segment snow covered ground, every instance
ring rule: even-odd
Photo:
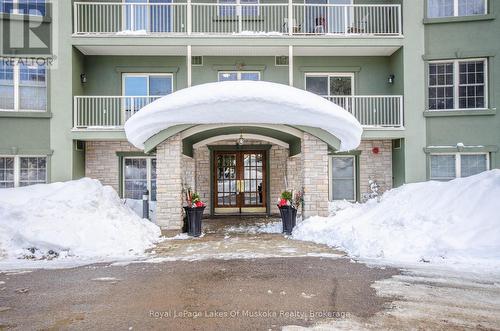
[[[500,271],[500,214],[498,210],[500,199],[500,169],[482,173],[472,177],[455,179],[449,182],[428,182],[405,185],[387,192],[381,197],[379,202],[375,199],[365,204],[350,204],[345,202],[331,207],[332,217],[312,217],[299,224],[293,232],[293,238],[321,243],[342,249],[352,257],[395,265],[420,265],[424,264],[443,265],[460,269],[471,269]]]
[[[132,259],[143,256],[145,251],[159,241],[161,233],[159,227],[149,221],[139,217],[121,201],[116,192],[110,186],[104,186],[97,180],[85,178],[80,180],[61,183],[45,184],[26,187],[0,190],[0,269],[26,267],[36,267],[67,266],[95,262],[115,260]]]

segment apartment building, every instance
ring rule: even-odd
[[[500,77],[499,3],[492,0],[281,0],[155,0],[91,1],[1,0],[0,7],[3,40],[0,70],[0,187],[13,187],[90,177],[114,187],[125,200],[140,200],[146,189],[157,206],[155,221],[165,229],[179,229],[182,218],[182,189],[188,187],[199,192],[210,214],[276,213],[275,201],[284,189],[304,190],[304,216],[328,214],[328,200],[364,201],[376,182],[380,192],[411,182],[453,179],[500,167],[500,117],[495,113],[500,93],[494,79]],[[238,80],[266,81],[306,90],[322,97],[350,112],[363,127],[362,142],[355,150],[339,151],[339,138],[317,126],[267,123],[248,120],[237,123],[187,123],[166,127],[147,140],[142,149],[129,143],[124,128],[125,122],[145,106],[166,95],[202,84]],[[29,43],[37,37],[50,37],[49,53]]]

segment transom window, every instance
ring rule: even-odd
[[[17,111],[47,111],[47,71],[45,66],[19,64],[11,65],[5,62],[0,62],[0,110]]]
[[[451,154],[430,154],[430,179],[444,181],[462,177],[466,177],[478,174],[489,169],[489,153],[453,153]]]
[[[45,16],[46,12],[46,0],[0,0],[0,12],[3,13],[17,14],[26,15],[41,16]]]
[[[259,81],[260,79],[260,72],[256,71],[220,71],[218,74],[218,80],[221,81],[231,81],[244,80]]]
[[[0,156],[0,188],[8,188],[32,185],[46,183],[47,181],[47,158],[43,156]]]
[[[331,200],[341,200],[356,201],[356,179],[355,156],[333,156],[331,159],[331,196]]]
[[[487,12],[487,0],[427,0],[427,16],[430,18],[448,17],[457,16],[464,16],[485,15]]]
[[[428,110],[434,110],[467,109],[483,109],[487,108],[487,63],[486,59],[478,59],[476,60],[442,61],[429,63],[428,84]]]
[[[141,200],[146,190],[149,192],[150,201],[156,201],[156,158],[150,157],[126,157],[123,162],[123,194],[125,199]]]

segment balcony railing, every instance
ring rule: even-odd
[[[325,36],[345,35],[382,36],[398,36],[402,34],[401,5],[335,5],[331,4],[275,3],[236,4],[202,3],[188,1],[187,3],[133,3],[111,2],[74,2],[74,35],[114,35],[118,36],[131,35],[201,35],[289,35],[298,36],[303,35]]]
[[[74,129],[120,129],[124,124],[127,119],[148,104],[159,98],[158,96],[141,96],[137,97],[111,96],[76,96],[74,99]],[[403,100],[402,96],[336,96],[326,98],[346,109],[353,114],[364,127],[369,128],[403,128]]]
[[[403,96],[356,96],[330,96],[326,98],[350,112],[360,122],[363,127],[370,128],[370,127],[377,128],[383,127],[388,128],[394,128],[403,127],[404,123],[403,104]]]
[[[101,129],[121,128],[128,119],[142,108],[160,97],[158,96],[76,96],[74,99],[74,128]]]

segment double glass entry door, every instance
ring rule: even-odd
[[[215,213],[266,213],[266,155],[265,151],[232,151],[230,152],[215,152],[214,177],[214,199]]]

